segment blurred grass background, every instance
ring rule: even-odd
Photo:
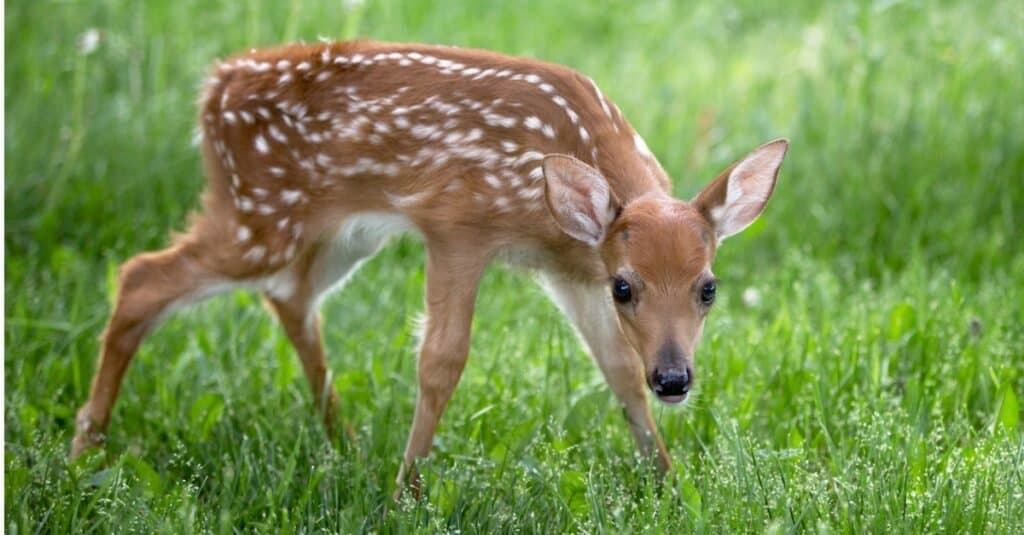
[[[1018,397],[1024,395],[1024,241],[1019,230],[1024,214],[1024,5],[1009,1],[735,1],[297,2],[98,2],[9,2],[5,14],[5,528],[20,531],[386,531],[427,530],[628,531],[1024,531],[1024,454]],[[484,280],[469,367],[444,419],[427,473],[430,499],[385,510],[412,413],[415,387],[411,316],[421,308],[422,246],[408,239],[393,244],[325,306],[326,345],[356,441],[336,451],[324,444],[297,361],[279,329],[261,311],[255,296],[239,293],[176,316],[151,337],[131,366],[113,419],[107,452],[68,466],[65,457],[75,408],[85,399],[117,264],[139,250],[161,248],[170,229],[181,229],[203,185],[198,152],[191,144],[198,84],[213,59],[252,46],[353,36],[480,47],[567,64],[592,76],[646,138],[685,198],[748,149],[779,135],[793,142],[774,198],[762,219],[723,247],[716,266],[724,296],[711,317],[699,356],[700,396],[683,411],[655,408],[680,475],[659,492],[634,456],[628,431],[596,369],[527,275],[495,269]]]

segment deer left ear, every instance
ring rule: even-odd
[[[605,178],[595,169],[569,155],[553,154],[545,156],[542,164],[545,181],[545,199],[549,211],[560,228],[568,235],[591,246],[596,246],[603,241],[609,226],[615,218],[617,202]]]
[[[763,145],[733,164],[702,190],[695,198],[692,203],[714,227],[718,242],[741,231],[751,224],[761,213],[774,189],[780,167],[788,147],[788,139],[779,139]]]

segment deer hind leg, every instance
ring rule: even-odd
[[[263,294],[273,310],[300,359],[305,375],[310,385],[315,405],[323,420],[328,435],[335,436],[335,425],[339,401],[330,379],[330,373],[322,346],[319,315],[307,300],[282,299],[268,291]]]
[[[339,401],[330,379],[330,374],[322,344],[318,303],[326,293],[340,288],[347,279],[367,259],[376,253],[391,235],[404,228],[403,221],[395,216],[352,216],[334,236],[312,249],[288,269],[269,278],[264,289],[264,295],[277,317],[298,355],[311,388],[315,404],[322,417],[329,435],[334,436]],[[354,436],[354,431],[345,424],[345,431],[351,440]]]
[[[112,409],[126,370],[144,337],[173,309],[201,300],[232,286],[231,280],[210,270],[199,262],[192,243],[182,242],[163,251],[139,254],[121,266],[115,307],[102,337],[101,350],[88,401],[80,409],[76,418],[76,430],[71,449],[71,458],[76,457],[88,448],[100,445],[103,441]]]
[[[621,334],[606,288],[600,285],[591,285],[563,280],[552,276],[543,276],[541,282],[548,290],[551,298],[568,317],[596,361],[612,391],[624,409],[626,418],[639,448],[644,455],[653,459],[659,471],[664,475],[671,469],[671,461],[654,423],[647,396],[642,361]]]

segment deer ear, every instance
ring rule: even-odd
[[[548,209],[560,228],[571,237],[593,246],[603,242],[608,227],[615,218],[617,204],[606,180],[597,170],[570,156],[554,154],[545,156],[543,163],[543,169],[545,180],[545,198]]]
[[[788,139],[779,139],[763,145],[733,164],[702,190],[691,203],[695,206],[714,227],[718,242],[741,231],[751,224],[761,213],[774,189],[780,167],[788,147]]]

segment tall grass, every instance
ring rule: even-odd
[[[1024,220],[1024,75],[1024,11],[1015,2],[582,2],[525,0],[520,2],[133,2],[106,0],[94,2],[15,2],[5,12],[5,514],[8,531],[410,531],[797,531],[1024,532],[1024,453],[1018,397],[1024,395]],[[405,239],[388,248],[325,306],[326,346],[355,440],[332,449],[317,424],[299,365],[281,331],[262,313],[255,296],[239,292],[170,319],[144,346],[128,372],[106,450],[70,465],[65,458],[74,412],[87,393],[116,265],[138,250],[163,247],[169,229],[181,228],[203,184],[198,153],[191,143],[197,87],[213,58],[253,46],[324,36],[436,42],[487,48],[559,62],[589,73],[620,106],[673,176],[678,195],[688,197],[732,160],[767,139],[784,135],[793,141],[777,192],[764,217],[722,248],[715,271],[725,282],[698,356],[699,394],[685,411],[656,407],[657,422],[677,464],[678,476],[659,486],[647,470],[599,373],[527,275],[494,268],[483,281],[469,367],[446,414],[425,472],[427,500],[388,505],[415,398],[413,317],[422,303],[422,246]],[[92,27],[101,33],[95,50],[84,49],[80,38]]]

